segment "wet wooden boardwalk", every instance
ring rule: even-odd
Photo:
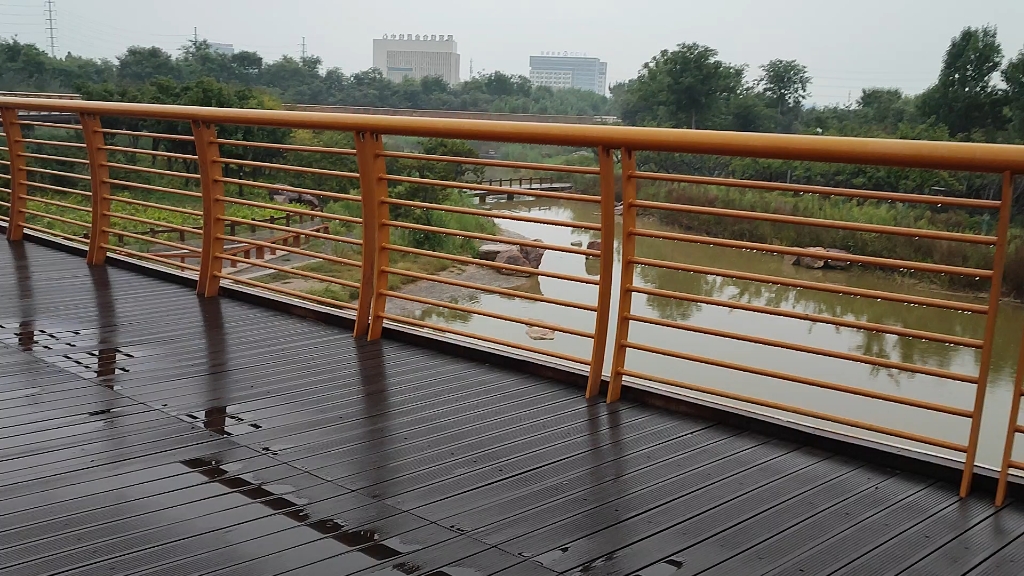
[[[554,574],[781,574],[1024,574],[1024,509],[1014,504],[997,512],[986,493],[961,502],[954,487],[711,422],[624,402],[613,405],[585,402],[578,389],[396,342],[358,343],[344,330],[228,299],[199,299],[187,288],[116,268],[88,268],[82,259],[33,244],[1,243],[0,256],[0,573],[5,576],[72,575],[333,575],[370,573],[444,576]]]

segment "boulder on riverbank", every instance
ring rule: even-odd
[[[847,269],[851,263],[845,260],[828,258],[829,254],[840,255],[848,255],[849,252],[838,249],[828,249],[821,247],[807,247],[806,250],[822,253],[822,257],[784,255],[784,261],[786,264],[799,266],[810,269],[816,269],[827,268],[843,270]]]
[[[495,261],[498,256],[502,253],[511,250],[516,250],[515,246],[507,244],[489,244],[478,247],[478,258],[484,260],[491,261]]]
[[[520,246],[510,246],[508,249],[498,254],[494,261],[497,263],[528,268],[539,269],[546,250],[538,247]],[[526,277],[531,275],[525,272],[501,269],[499,272],[506,275],[513,275]],[[535,238],[534,242],[543,242]]]
[[[534,340],[555,340],[555,332],[549,329],[531,326],[526,329],[527,336]]]

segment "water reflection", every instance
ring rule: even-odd
[[[407,553],[408,549],[399,550],[380,541],[380,534],[371,528],[355,529],[347,529],[346,523],[334,518],[314,518],[304,505],[293,498],[278,494],[261,485],[232,474],[213,460],[205,458],[194,458],[182,462],[183,465],[235,494],[240,495],[270,509],[278,516],[286,518],[343,546],[376,561],[385,561]]]

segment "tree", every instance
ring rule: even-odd
[[[161,48],[153,47],[131,46],[122,54],[117,57],[117,78],[122,82],[141,84],[158,77],[165,77],[175,79],[180,79],[179,68],[172,56]]]
[[[952,39],[944,57],[937,82],[923,93],[920,103],[922,113],[927,117],[932,117],[946,126],[952,136],[962,136],[977,130],[1002,129],[1006,124],[1004,91],[995,85],[992,76],[1001,69],[1003,51],[998,41],[994,25],[979,28],[967,27],[957,36]]]
[[[664,50],[643,65],[637,78],[629,83],[625,89],[630,93],[622,109],[622,119],[631,124],[651,124],[674,127],[689,127],[695,129],[711,116],[714,110],[730,97],[739,93],[743,85],[744,67],[731,65],[718,59],[718,52],[710,47],[695,43],[679,44],[677,49],[672,51]]]
[[[792,112],[799,112],[803,103],[809,95],[808,86],[811,80],[806,67],[795,60],[774,59],[760,67],[762,74],[756,81],[756,85],[776,109],[779,120],[779,128],[791,128],[795,119]]]
[[[1024,48],[1016,56],[1007,63],[1002,72],[1002,77],[1006,87],[1006,96],[1007,108],[1010,116],[1012,133],[1018,141],[1024,141]]]

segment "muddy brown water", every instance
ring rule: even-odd
[[[937,343],[637,294],[633,296],[632,313],[706,327],[977,375],[982,352]],[[970,409],[976,389],[972,384],[633,322],[629,340],[721,360]],[[784,309],[981,339],[985,317],[972,314],[638,266],[633,281],[638,285]],[[631,350],[626,367],[676,380],[788,404],[966,444],[970,423],[968,419]],[[641,257],[872,289],[984,303],[984,298],[933,290],[872,270],[807,270],[783,263],[782,256],[640,238],[636,250]],[[979,449],[979,463],[997,467],[1002,453],[1017,352],[1024,323],[1024,306],[1008,302],[1001,305]],[[420,319],[582,357],[590,357],[591,341],[561,333],[552,341],[530,341],[524,327],[477,315],[430,308],[414,313]],[[574,328],[593,330],[593,313],[492,294],[477,294],[458,303],[518,317],[541,319]],[[597,222],[594,205],[546,201],[490,202],[491,209],[561,220]],[[499,219],[500,226],[525,236],[563,245],[598,237],[589,231]],[[596,302],[598,287],[541,277],[535,289],[549,297],[591,303]],[[597,263],[577,255],[548,251],[541,268],[576,275],[597,275]],[[887,442],[947,454],[940,449],[748,405],[755,410]],[[621,263],[620,228],[617,232],[612,312],[617,310]],[[612,336],[608,338],[604,373],[610,372]],[[644,228],[673,230],[653,222],[642,222]],[[1018,442],[1017,459],[1024,459],[1024,442]]]

